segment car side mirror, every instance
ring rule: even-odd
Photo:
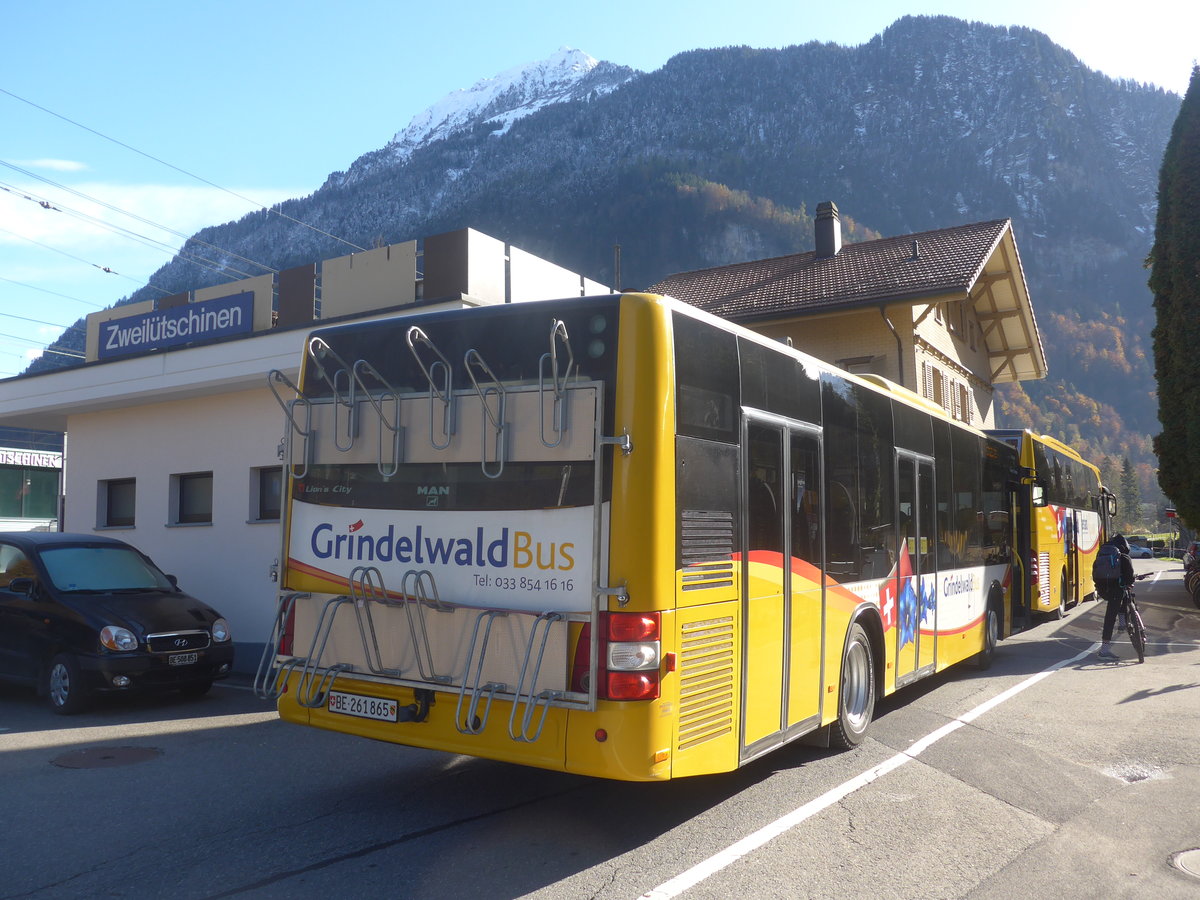
[[[17,577],[12,579],[8,586],[9,591],[15,593],[31,595],[35,584],[34,579],[27,577]]]
[[[170,574],[166,574],[167,579],[175,590],[179,590],[178,585],[178,579],[176,575]]]

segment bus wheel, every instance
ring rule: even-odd
[[[984,645],[982,650],[971,659],[972,666],[981,671],[990,668],[994,660],[1000,632],[1000,620],[999,613],[995,604],[989,601],[984,618]]]
[[[1067,609],[1068,595],[1068,588],[1066,575],[1064,571],[1060,577],[1060,602],[1057,608],[1052,614],[1054,619],[1061,619],[1065,617]]]
[[[864,629],[857,623],[850,628],[844,650],[839,698],[838,718],[830,725],[830,745],[840,749],[851,749],[858,746],[863,741],[873,716],[876,694],[874,659],[870,642]]]

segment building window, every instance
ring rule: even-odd
[[[277,466],[250,469],[250,493],[251,507],[249,513],[250,521],[276,521],[281,518],[282,496],[282,466]]]
[[[835,361],[835,365],[847,372],[855,374],[871,374],[876,373],[875,364],[876,356],[857,356],[859,357],[846,358]]]
[[[211,472],[172,475],[174,514],[172,518],[172,524],[212,524],[212,499],[213,477]]]
[[[964,311],[965,303],[961,301],[956,301],[948,304],[946,317],[949,331],[960,339],[965,338]]]
[[[99,482],[99,507],[97,519],[101,527],[133,527],[135,523],[136,480],[132,478],[107,480]]]

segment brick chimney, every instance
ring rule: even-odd
[[[836,256],[840,250],[842,243],[839,213],[836,204],[831,201],[822,201],[817,207],[815,226],[815,241],[816,257],[821,258],[830,258]]]

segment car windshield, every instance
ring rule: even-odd
[[[40,556],[51,581],[61,591],[173,590],[172,584],[160,570],[131,548],[118,546],[51,547],[43,549]]]

